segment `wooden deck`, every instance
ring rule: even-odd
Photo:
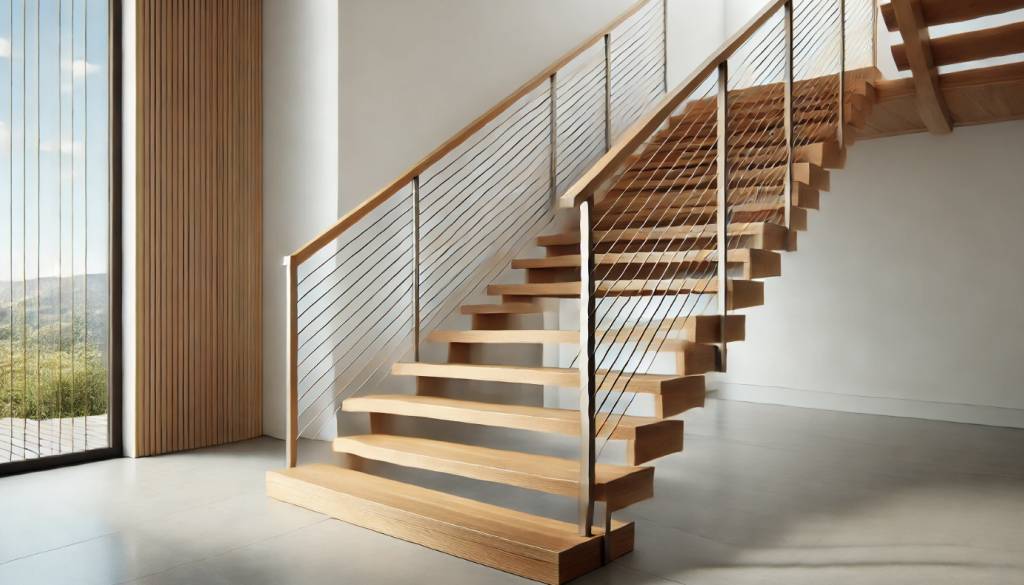
[[[0,463],[23,460],[108,447],[108,427],[107,414],[93,416],[45,420],[40,421],[6,418],[0,419]]]

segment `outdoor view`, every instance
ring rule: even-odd
[[[0,464],[108,446],[108,194],[108,49],[106,0],[0,0]]]

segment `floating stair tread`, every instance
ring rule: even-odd
[[[717,250],[694,250],[678,252],[642,252],[595,254],[595,264],[600,265],[627,264],[656,264],[694,262],[716,262]],[[544,258],[513,260],[512,267],[516,269],[559,268],[580,268],[581,255],[563,255]],[[729,263],[748,263],[756,259],[778,256],[778,253],[762,250],[738,249],[728,251]]]
[[[567,343],[579,344],[579,332],[567,330],[472,330],[468,331],[452,330],[433,330],[425,338],[425,342],[450,343],[516,344]]]
[[[717,278],[707,278],[701,279],[683,278],[662,280],[650,279],[624,280],[610,283],[601,283],[596,287],[595,294],[600,297],[619,296],[643,296],[655,294],[713,294],[719,292],[719,282]],[[488,294],[501,294],[544,297],[576,298],[580,296],[581,282],[561,282],[559,283],[539,283],[488,285]],[[758,289],[764,285],[760,282],[730,279],[728,281],[735,294],[749,290]]]
[[[615,343],[616,339],[639,341],[645,341],[658,338],[658,351],[683,351],[688,343],[717,343],[719,338],[715,332],[719,331],[720,316],[695,316],[678,319],[678,323],[660,327],[657,323],[646,328],[644,324],[636,325],[628,331],[622,331],[614,338],[601,338],[606,333],[600,329],[597,333],[597,344]],[[436,330],[427,335],[425,341],[443,343],[488,344],[535,344],[552,343],[579,344],[579,332],[571,330],[474,330],[466,331],[454,330],[448,331]],[[730,322],[737,318],[738,327],[732,327],[728,341],[739,341],[743,339],[742,315],[730,315]],[[668,337],[669,331],[680,331],[688,337]],[[697,323],[701,323],[699,331]]]
[[[461,314],[465,315],[488,314],[534,314],[543,312],[543,308],[531,303],[505,303],[499,304],[463,305],[461,308]]]
[[[658,340],[660,351],[670,351],[684,349],[687,344],[700,343],[719,343],[721,339],[721,329],[722,317],[715,315],[700,315],[677,319],[668,319],[634,323],[620,328],[613,339],[608,338],[605,331],[598,330],[596,335],[599,343]],[[728,342],[745,340],[745,315],[727,315],[726,338]],[[669,334],[680,334],[680,337],[669,337]]]
[[[713,238],[717,236],[717,225],[709,225],[641,228],[631,228],[594,232],[595,242],[599,244],[633,240],[638,241],[664,239],[682,239],[700,237]],[[785,228],[774,224],[761,222],[737,225],[731,224],[728,232],[730,236],[758,235],[769,229],[785,230]],[[538,245],[543,246],[580,244],[580,232],[566,232],[538,238]]]
[[[526,367],[521,366],[406,362],[397,362],[392,368],[391,374],[402,376],[414,376],[542,385],[551,385],[569,388],[580,388],[579,370],[574,368]],[[695,391],[704,392],[704,376],[673,376],[642,374],[635,374],[629,379],[628,388],[630,392],[657,394],[676,392]],[[604,377],[605,382],[599,390],[620,390],[627,380],[614,381],[611,377]],[[601,371],[599,375],[603,376],[605,372]],[[615,388],[610,387],[615,382]]]
[[[267,492],[270,497],[301,506],[361,526],[546,583],[562,583],[600,566],[600,536],[579,537],[576,525],[536,516],[331,465],[315,464],[267,473]],[[632,525],[613,523],[613,543],[619,530],[632,532]]]
[[[374,395],[344,400],[343,410],[347,412],[369,412],[426,418],[573,436],[579,436],[580,416],[579,411],[517,405],[485,403],[427,396],[397,395]],[[646,431],[669,430],[682,433],[683,421],[629,416],[623,416],[613,430],[610,438],[614,440],[634,440]]]
[[[346,453],[378,461],[446,473],[572,497],[578,496],[579,462],[575,460],[479,447],[420,438],[375,434],[337,438],[334,441],[334,451]],[[616,510],[653,496],[653,483],[654,469],[649,467],[617,466],[597,463],[595,473],[596,500],[606,502],[609,495]]]

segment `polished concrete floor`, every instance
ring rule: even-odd
[[[656,497],[616,516],[637,521],[636,551],[575,582],[582,584],[907,584],[1024,583],[1024,431],[711,400],[706,409],[688,414],[686,451],[657,462]],[[419,584],[528,583],[522,579],[271,500],[264,495],[264,471],[277,468],[284,457],[281,441],[262,439],[164,457],[110,461],[0,479],[0,584],[121,583],[213,585],[244,584]],[[377,471],[484,500],[571,519],[574,503],[512,488],[381,466]],[[324,443],[303,444],[302,460],[330,459]],[[542,444],[532,437],[531,450],[569,450],[572,443]],[[604,455],[611,463],[622,454],[611,444]]]

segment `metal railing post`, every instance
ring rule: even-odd
[[[595,449],[595,322],[594,282],[593,209],[594,200],[592,195],[580,205],[580,251],[581,255],[580,320],[580,352],[579,365],[580,387],[579,400],[580,422],[580,468],[578,501],[579,507],[579,536],[588,537],[592,535],[592,527],[594,515]]]
[[[794,49],[793,40],[793,1],[786,2],[784,10],[785,46],[784,80],[785,84],[784,118],[785,122],[785,137],[787,153],[787,166],[785,180],[785,227],[790,230],[792,221],[793,193],[793,165],[794,161],[793,142],[793,120],[794,116],[793,109],[793,54]]]
[[[663,83],[665,95],[667,94],[669,89],[668,80],[668,72],[667,68],[668,64],[668,39],[667,35],[668,25],[668,0],[663,0]]]
[[[872,3],[873,6],[871,22],[872,28],[872,67],[877,69],[878,63],[878,14],[880,10],[880,0],[873,0]]]
[[[838,129],[837,136],[839,140],[840,149],[845,147],[845,87],[846,81],[845,76],[846,68],[845,64],[846,50],[846,4],[845,0],[838,0],[840,7],[840,41],[839,64],[839,96]]]
[[[725,372],[727,365],[726,323],[728,308],[728,277],[727,273],[728,251],[728,205],[729,185],[728,126],[729,114],[728,91],[728,59],[719,64],[718,73],[717,159],[717,182],[718,186],[716,215],[717,219],[717,236],[716,240],[718,265],[718,314],[721,320],[720,330],[719,372]]]
[[[412,279],[412,309],[414,362],[420,362],[420,184],[420,176],[415,176],[412,181]]]
[[[287,339],[286,378],[287,393],[286,416],[286,468],[295,468],[297,461],[298,415],[298,295],[297,262],[289,255],[283,260],[287,273],[286,279],[287,283],[286,301],[287,305],[287,320],[286,331]]]
[[[610,45],[611,41],[611,34],[604,34],[605,77],[605,94],[604,99],[605,129],[605,148],[606,152],[610,150],[611,146],[611,49]]]
[[[550,130],[551,134],[550,147],[551,151],[550,162],[550,180],[551,184],[550,205],[552,210],[557,208],[558,189],[557,178],[557,165],[558,161],[557,146],[558,139],[557,135],[558,131],[557,122],[557,71],[550,76]]]

